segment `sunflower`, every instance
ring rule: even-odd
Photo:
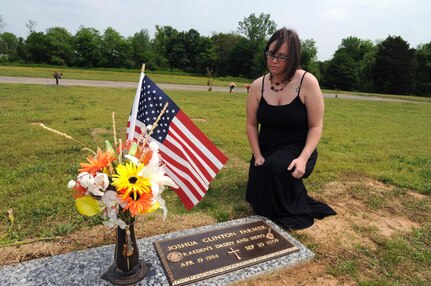
[[[108,151],[104,152],[103,151],[99,149],[97,152],[96,156],[92,157],[93,156],[88,156],[87,161],[90,163],[82,163],[80,164],[81,168],[78,172],[87,172],[93,175],[93,176],[98,172],[109,166],[113,160],[117,159],[113,156],[113,153]]]
[[[116,171],[118,173],[113,175],[113,180],[112,184],[116,187],[118,192],[122,194],[122,198],[125,199],[130,196],[131,192],[133,195],[133,200],[138,200],[137,196],[142,194],[151,192],[151,183],[148,178],[139,176],[138,174],[144,166],[143,163],[137,166],[131,163],[127,163],[124,165],[118,165]]]
[[[122,199],[127,203],[124,207],[124,211],[129,211],[132,217],[133,217],[139,214],[146,214],[152,212],[156,210],[160,207],[159,203],[155,202],[151,193],[147,193],[137,194],[135,197],[131,192],[130,195]]]

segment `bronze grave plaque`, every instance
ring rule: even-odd
[[[215,276],[269,260],[295,252],[300,250],[262,220],[258,221],[242,224],[175,238],[162,240],[154,242],[156,250],[171,285],[182,285],[206,279]]]

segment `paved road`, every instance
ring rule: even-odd
[[[135,89],[137,86],[137,82],[102,81],[98,80],[84,80],[62,79],[60,81],[60,85],[67,86],[94,86],[120,88],[130,88]],[[55,85],[55,79],[45,78],[14,77],[8,76],[0,76],[0,83],[9,83],[30,84],[51,85]],[[339,94],[337,98],[361,100],[381,101],[404,102],[414,102],[418,103],[417,101],[413,101],[398,99],[387,98],[371,96],[363,96],[344,94]],[[161,83],[157,85],[164,90],[182,90],[203,91],[207,91],[207,86],[172,84],[165,84]],[[229,88],[227,87],[214,86],[213,91],[228,92]],[[247,89],[239,87],[236,87],[232,93],[245,93]],[[323,95],[326,98],[335,98],[335,94],[330,94],[328,93]]]

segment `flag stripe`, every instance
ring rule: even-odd
[[[190,194],[190,191],[184,184],[171,170],[167,169],[166,170],[166,175],[170,177],[173,180],[177,182],[180,188],[176,189],[172,188],[176,193],[185,206],[188,210],[192,209],[194,205],[196,205],[199,201],[194,196]]]
[[[162,160],[165,165],[166,169],[166,174],[172,179],[179,182],[178,184],[179,188],[174,190],[183,202],[187,209],[190,209],[202,199],[205,194],[205,190],[198,186],[198,185],[188,173],[187,175],[187,170],[180,170],[177,165],[171,163],[168,156],[160,150],[162,156]],[[191,205],[187,203],[190,201]]]
[[[180,182],[183,186],[187,196],[192,200],[195,198],[199,200],[202,199],[206,192],[201,191],[203,190],[203,189],[199,187],[197,183],[185,172],[177,168],[172,164],[169,163],[167,159],[162,161],[166,164],[167,170],[168,170],[172,172],[176,175],[176,177],[180,179]]]
[[[200,152],[195,145],[190,142],[191,144],[188,143],[186,138],[182,137],[175,132],[175,130],[170,130],[170,134],[172,134],[171,138],[176,141],[176,147],[180,149],[184,154],[189,161],[205,182],[209,183],[216,174],[209,165],[212,165],[210,161],[208,161],[206,157],[202,156],[204,154],[198,154],[202,152]]]
[[[188,153],[185,148],[188,148],[182,144],[181,139],[177,137],[174,137],[169,134],[166,138],[165,146],[170,148],[173,152],[177,153],[184,161],[188,163],[188,167],[189,166],[196,172],[196,176],[199,176],[199,178],[203,183],[207,185],[209,184],[209,180],[205,177],[203,173],[203,169],[199,168],[196,164],[199,159],[199,158],[194,157],[192,158]]]
[[[201,178],[192,167],[189,162],[188,162],[183,158],[166,145],[159,145],[160,151],[162,154],[162,160],[167,162],[171,165],[179,169],[189,172],[190,179],[193,179],[193,183],[201,196],[205,193],[199,190],[208,190],[208,183],[203,182]]]
[[[192,140],[196,142],[196,146],[201,149],[212,162],[213,162],[220,170],[227,161],[227,157],[205,136],[194,124],[181,110],[177,115],[177,119],[174,119],[176,125],[179,126],[186,136],[194,139]],[[185,127],[186,124],[188,128]]]
[[[196,163],[202,171],[207,179],[207,180],[211,181],[215,176],[219,169],[213,163],[206,155],[206,154],[202,152],[196,144],[196,141],[191,138],[187,136],[172,122],[171,126],[170,131],[174,138],[178,138],[181,142],[188,154],[196,159]]]
[[[180,178],[180,180],[183,185],[183,190],[185,190],[188,197],[193,201],[195,197],[199,202],[202,199],[205,194],[205,192],[201,192],[199,193],[196,191],[201,190],[197,185],[193,179],[185,172],[179,169],[165,161],[167,166],[169,170],[175,174],[177,178]]]

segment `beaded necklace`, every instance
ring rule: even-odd
[[[269,77],[271,85],[271,90],[275,91],[276,92],[282,91],[287,85],[291,80],[290,79],[285,82],[282,87],[278,89],[274,87],[277,86],[278,86],[284,82],[279,83],[281,82],[273,82],[273,76],[274,75],[270,74],[270,77]]]

